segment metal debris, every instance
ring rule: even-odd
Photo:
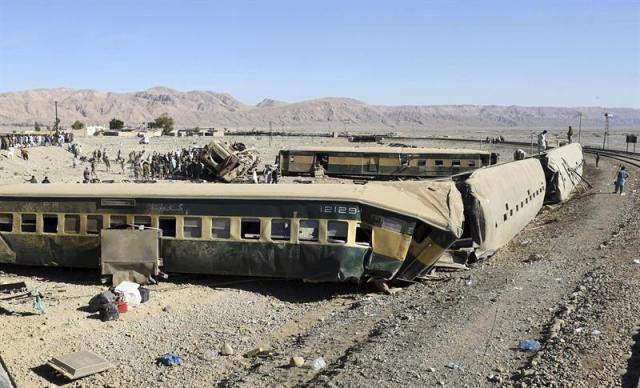
[[[212,176],[226,182],[231,182],[237,180],[251,172],[257,165],[259,161],[259,155],[258,151],[252,148],[248,148],[242,143],[235,143],[231,144],[227,142],[214,141],[204,148],[204,152],[202,156],[203,161]]]
[[[87,351],[81,351],[67,354],[61,356],[55,357],[48,362],[48,365],[69,379],[73,380],[91,375],[112,368],[113,366],[108,360],[94,353]]]

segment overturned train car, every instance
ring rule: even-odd
[[[307,280],[315,282],[397,278],[411,281],[416,274],[434,265],[438,258],[462,233],[463,209],[461,197],[453,182],[406,182],[359,185],[235,185],[161,184],[151,186],[130,184],[84,185],[75,184],[13,185],[0,187],[0,262],[26,265],[100,268],[100,235],[102,229],[136,227],[158,229],[160,251],[164,272],[276,277]]]
[[[567,200],[576,188],[576,186],[582,182],[583,164],[583,156],[581,144],[574,143],[550,150],[540,155],[540,160],[544,169],[547,182],[546,201],[552,203],[563,202]]]
[[[542,207],[544,201],[546,186],[545,175],[540,163],[537,159],[527,159],[503,164],[489,168],[477,170],[458,183],[458,187],[463,196],[466,222],[465,227],[465,235],[471,238],[473,251],[476,258],[483,258],[491,255],[499,248],[505,245],[526,226],[529,222],[533,220]]]
[[[471,249],[472,260],[490,256],[498,249],[504,246],[533,220],[541,209],[544,203],[554,203],[566,201],[575,190],[581,179],[583,160],[581,147],[576,143],[554,149],[533,158],[506,163],[477,170],[471,173],[458,175],[454,178],[463,197],[465,218],[464,237],[471,245],[466,247]]]

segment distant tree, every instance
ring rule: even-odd
[[[168,135],[173,131],[174,127],[174,120],[166,113],[162,113],[155,121],[155,128],[162,128],[162,134],[164,135]]]
[[[76,120],[71,126],[72,129],[77,130],[83,129],[85,126],[86,125],[78,120]]]
[[[114,118],[109,122],[109,128],[112,130],[118,130],[124,128],[124,122],[118,119]]]
[[[36,121],[34,124],[34,130],[38,132],[42,131],[41,130],[41,125],[40,123]]]

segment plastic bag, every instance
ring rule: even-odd
[[[127,281],[122,281],[114,290],[121,292],[124,296],[125,301],[129,307],[135,307],[141,304],[142,299],[141,295],[139,291],[139,284]]]

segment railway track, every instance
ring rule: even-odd
[[[598,153],[601,157],[605,157],[625,163],[625,164],[640,168],[640,154],[636,154],[623,151],[602,150],[591,148],[583,148],[584,153],[594,154]]]

